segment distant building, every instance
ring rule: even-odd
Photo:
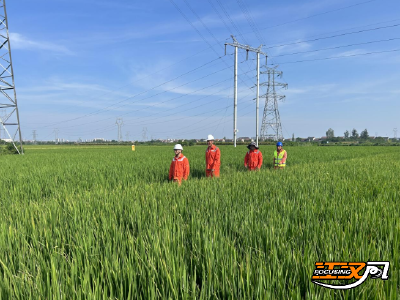
[[[107,141],[103,138],[95,138],[94,137],[93,142],[104,142]]]
[[[241,142],[251,141],[252,139],[249,137],[239,137],[237,140]]]

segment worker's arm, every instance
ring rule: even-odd
[[[286,150],[281,161],[281,164],[284,164],[286,162],[287,156],[287,152]]]
[[[206,170],[210,170],[208,167],[208,160],[207,153],[208,153],[206,150],[205,156],[206,166]]]
[[[212,169],[215,170],[215,168],[219,168],[220,164],[220,149],[218,148],[215,153],[215,156]]]
[[[215,156],[214,165],[213,169],[217,168],[215,167],[217,167],[218,169],[221,164],[221,152],[218,147],[216,154],[215,152]]]
[[[188,176],[189,176],[190,170],[189,162],[187,158],[184,159],[183,174],[183,179],[186,180],[187,180]]]
[[[261,151],[259,151],[258,154],[258,168],[260,169],[262,165],[263,161],[263,157]]]
[[[248,161],[248,153],[246,153],[244,160],[244,165],[247,169]]]

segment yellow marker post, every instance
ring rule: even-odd
[[[132,145],[132,151],[135,151],[135,145]]]

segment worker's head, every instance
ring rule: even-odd
[[[183,148],[181,144],[176,144],[174,147],[174,151],[176,156],[180,154],[181,152],[182,154]]]
[[[207,142],[208,146],[212,146],[214,142],[214,138],[213,135],[208,135],[207,140]]]
[[[247,147],[250,151],[251,150],[259,149],[259,146],[258,148],[255,142],[251,142]]]
[[[277,146],[278,151],[280,151],[281,150],[283,145],[282,142],[277,142],[276,146]]]

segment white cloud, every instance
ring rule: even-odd
[[[351,56],[358,55],[368,52],[362,49],[354,49],[352,50],[346,51],[334,54],[333,56],[332,54],[332,57],[347,56]]]
[[[54,52],[67,55],[73,55],[73,52],[63,45],[60,45],[55,43],[36,40],[32,40],[18,33],[10,33],[10,40],[12,47],[12,48],[16,49],[33,50],[38,50],[45,51]]]
[[[270,49],[273,49],[273,53],[272,58],[274,58],[274,56],[282,55],[283,54],[287,54],[309,50],[312,48],[311,44],[306,42],[301,42],[301,39],[296,39],[295,41],[287,45],[283,46],[275,47]]]

